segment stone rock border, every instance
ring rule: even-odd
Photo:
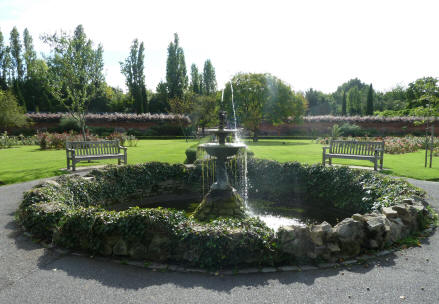
[[[278,233],[279,243],[283,252],[290,254],[294,254],[296,258],[322,259],[333,262],[342,258],[344,259],[356,257],[362,252],[369,250],[381,250],[406,237],[418,231],[422,230],[426,219],[433,217],[427,209],[428,203],[421,198],[414,198],[412,199],[405,199],[400,203],[391,207],[386,207],[382,208],[381,212],[376,212],[364,214],[355,214],[351,217],[343,220],[333,227],[329,223],[325,222],[318,225],[314,225],[302,227],[291,226],[287,227],[281,227]]]
[[[109,262],[137,267],[147,269],[156,272],[165,272],[198,273],[215,276],[230,276],[250,274],[265,273],[294,272],[299,272],[329,269],[341,269],[355,265],[360,265],[377,260],[379,258],[387,256],[400,250],[399,248],[393,248],[380,251],[373,254],[365,254],[352,259],[341,262],[320,263],[316,265],[307,264],[303,265],[286,265],[274,267],[249,267],[237,269],[230,269],[215,271],[209,271],[203,268],[189,267],[185,267],[180,265],[141,261],[117,259],[99,256],[97,257],[91,257],[100,261]],[[72,254],[70,255],[85,257],[90,257],[90,254],[58,248],[48,243],[40,242],[41,245],[46,248],[53,251],[62,256]],[[423,234],[425,237],[430,236],[435,232],[436,228],[434,227],[423,230]],[[28,232],[24,232],[25,237],[32,239],[33,235]]]

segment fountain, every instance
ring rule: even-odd
[[[242,218],[246,216],[245,211],[245,206],[244,201],[235,189],[229,184],[226,166],[227,159],[236,155],[240,149],[245,149],[246,145],[242,143],[226,143],[226,139],[228,135],[237,133],[237,129],[225,129],[226,112],[222,111],[219,114],[219,129],[210,129],[209,131],[216,135],[218,139],[218,143],[209,143],[198,146],[205,150],[210,156],[215,157],[215,181],[211,186],[209,191],[205,196],[200,204],[194,212],[194,217],[202,221],[214,219],[220,217],[229,217]]]

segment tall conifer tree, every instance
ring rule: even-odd
[[[373,106],[374,108],[373,101],[373,91],[372,84],[370,84],[367,97],[366,114],[367,115],[373,115],[373,110],[374,112]]]
[[[209,58],[205,62],[203,72],[203,94],[208,95],[210,95],[216,92],[217,84],[216,79],[215,70]]]
[[[173,99],[175,98],[182,99],[184,91],[187,88],[188,82],[187,72],[186,67],[184,53],[183,49],[179,45],[179,38],[177,32],[174,35],[174,41],[169,44],[168,49],[168,53],[166,73],[166,78],[168,89],[169,99]]]

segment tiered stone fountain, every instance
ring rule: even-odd
[[[202,221],[214,219],[220,217],[229,217],[242,218],[246,216],[245,211],[245,206],[244,201],[235,189],[229,184],[226,165],[227,159],[236,155],[240,149],[245,149],[247,145],[240,143],[226,143],[226,139],[228,135],[236,133],[237,129],[225,129],[226,112],[220,112],[219,117],[219,128],[209,130],[218,137],[218,143],[211,143],[203,144],[199,146],[207,152],[210,156],[215,157],[215,181],[211,186],[209,191],[205,196],[200,204],[194,212],[194,217]]]

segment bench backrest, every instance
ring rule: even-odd
[[[384,141],[378,142],[354,141],[350,141],[332,140],[330,143],[329,153],[334,154],[360,155],[373,156],[376,150],[380,150],[380,154],[382,157],[384,150]]]
[[[75,151],[75,155],[80,156],[95,155],[118,154],[120,153],[119,142],[118,140],[113,140],[109,141],[92,141],[70,142],[66,142],[66,149],[72,149]]]

